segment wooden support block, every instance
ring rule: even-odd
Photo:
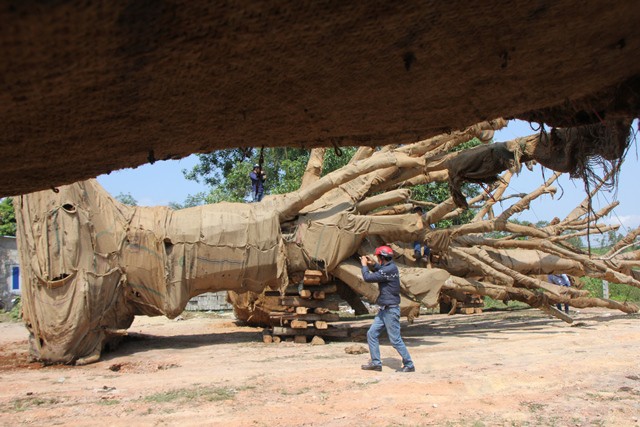
[[[316,329],[322,329],[320,330],[328,329],[328,325],[326,321],[319,320],[314,322],[314,325]]]
[[[290,325],[292,328],[299,329],[304,329],[308,327],[308,322],[303,320],[295,319],[293,321],[292,319]]]
[[[311,288],[312,291],[321,291],[325,293],[326,294],[336,293],[337,291],[337,285],[335,284],[321,284],[319,285],[312,285]]]
[[[274,340],[276,335],[281,336],[309,335],[310,336],[314,335],[336,337],[349,337],[349,330],[346,328],[329,327],[325,330],[322,330],[314,328],[300,329],[290,328],[286,327],[274,326],[273,329]]]
[[[300,306],[312,308],[321,307],[327,308],[329,310],[335,311],[339,310],[339,302],[334,300],[316,300],[306,299],[298,297],[281,297],[280,300],[280,305],[297,307]]]
[[[278,297],[286,295],[298,295],[298,286],[290,285],[285,288],[284,291],[276,290],[266,290],[264,293],[265,296],[274,297]]]
[[[313,313],[301,314],[287,313],[279,315],[269,316],[273,326],[282,326],[288,323],[292,320],[296,319],[311,322],[322,320],[326,322],[334,322],[339,320],[339,315],[336,313],[330,313],[318,314]]]
[[[307,269],[304,273],[305,276],[314,277],[323,277],[324,273],[322,271],[318,270],[314,270]]]
[[[290,323],[290,319],[285,319],[281,317],[270,317],[269,320],[269,325],[274,326],[286,326]]]
[[[281,291],[267,290],[269,291],[265,291],[264,294],[265,296],[274,297],[278,297],[282,296],[280,292]]]
[[[313,277],[314,278],[306,277],[303,280],[303,284],[306,285],[319,285],[321,282],[321,280],[322,279]]]
[[[325,293],[322,291],[314,291],[313,294],[313,299],[320,300],[324,300],[325,298]]]
[[[278,312],[270,312],[269,315],[269,324],[273,326],[278,325],[282,326],[285,325],[283,315],[286,313]]]
[[[474,310],[476,309],[472,308],[464,307],[465,308],[460,308],[460,313],[465,314],[474,314]]]
[[[273,343],[277,343],[276,344],[281,342],[281,337],[279,336],[275,336],[274,334],[273,339]]]
[[[312,292],[319,291],[325,292],[325,294],[327,294],[336,293],[338,289],[336,284],[303,284],[304,288],[307,289],[311,290]]]
[[[479,314],[481,314],[483,312],[482,308],[480,308],[476,307],[475,309],[474,307],[474,313]]]
[[[311,341],[311,345],[324,345],[325,343],[324,339],[322,339],[319,335],[318,337],[317,335],[313,337]]]
[[[298,335],[294,336],[294,343],[301,344],[306,344],[307,342],[307,337],[304,335]]]
[[[328,308],[322,307],[317,307],[312,311],[316,314],[324,314],[329,313],[330,310]]]
[[[312,294],[311,290],[303,289],[299,291],[299,294],[301,298],[305,298],[306,299],[311,298]]]
[[[263,337],[263,343],[267,344],[272,343],[273,343],[273,336],[268,334],[264,334]]]
[[[335,322],[339,320],[339,315],[336,313],[326,313],[324,314],[313,314],[301,315],[299,318],[302,320],[313,321],[317,321],[319,320],[327,322]]]
[[[308,312],[308,307],[295,307],[295,313],[301,315],[307,314]]]

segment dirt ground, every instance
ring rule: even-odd
[[[231,316],[186,316],[181,320],[139,317],[130,329],[130,337],[116,350],[105,355],[100,362],[86,366],[47,366],[27,362],[27,331],[21,323],[0,322],[0,425],[86,425],[143,426],[148,425],[303,426],[419,426],[640,426],[640,316],[597,309],[581,310],[572,326],[533,310],[449,316],[437,315],[422,316],[411,326],[403,322],[403,335],[417,367],[416,373],[397,373],[401,361],[392,347],[382,342],[383,372],[360,371],[360,365],[368,360],[368,354],[347,354],[346,347],[367,345],[362,342],[335,341],[318,346],[288,342],[263,344],[260,329],[237,325]],[[372,319],[339,323],[364,330]]]

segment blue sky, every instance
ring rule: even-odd
[[[197,162],[197,157],[193,155],[180,160],[160,161],[152,165],[148,164],[134,169],[129,168],[99,176],[98,181],[113,195],[130,193],[141,206],[167,205],[171,202],[183,203],[188,195],[207,190],[205,186],[185,179],[182,173],[182,169],[191,169]],[[636,186],[640,185],[640,171],[638,159],[637,143],[633,143],[621,171],[617,200],[621,202],[612,215],[603,222],[620,223],[627,228],[634,228],[640,225],[640,202],[637,195]],[[549,220],[556,216],[563,218],[585,197],[582,181],[569,179],[566,174],[559,179],[558,192],[554,200],[546,194],[533,204],[530,210],[521,214],[517,219],[535,222],[541,220]],[[541,168],[537,165],[532,172],[524,168],[521,174],[513,179],[507,194],[528,192],[538,187],[544,180]],[[535,133],[527,122],[511,121],[508,126],[494,135],[494,141],[505,141]],[[614,195],[604,193],[594,200],[595,210],[614,200]],[[548,178],[552,172],[545,169],[544,177]],[[637,120],[634,124],[634,129],[638,129]]]

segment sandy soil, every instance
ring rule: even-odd
[[[117,425],[332,426],[398,426],[423,425],[474,426],[640,426],[640,316],[588,308],[575,315],[573,327],[534,310],[450,316],[440,315],[421,316],[413,325],[403,324],[403,335],[418,368],[416,373],[396,373],[401,361],[386,341],[382,347],[383,372],[366,372],[358,367],[368,359],[368,354],[349,354],[344,350],[355,343],[342,341],[319,346],[289,343],[263,344],[260,329],[237,326],[232,318],[191,317],[179,321],[160,318],[137,317],[128,340],[97,363],[85,367],[49,366],[27,362],[27,333],[20,323],[0,323],[0,425]],[[372,320],[366,319],[348,323],[353,327],[365,329]]]

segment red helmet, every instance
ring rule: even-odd
[[[375,249],[375,255],[383,256],[383,257],[387,258],[391,258],[393,255],[393,251],[391,247],[387,246],[381,246]]]

